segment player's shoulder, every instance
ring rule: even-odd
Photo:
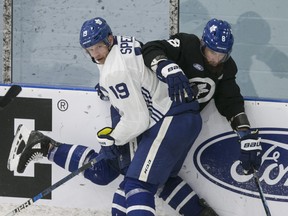
[[[143,46],[142,42],[141,42],[138,40],[133,36],[125,36],[121,35],[123,36],[116,36],[115,39],[114,45],[120,46],[119,47],[121,54],[131,54],[140,55],[141,53],[141,47]]]
[[[230,56],[225,65],[228,67],[230,67],[232,69],[237,70],[237,66],[235,61],[234,60],[232,56]]]
[[[234,77],[237,73],[238,69],[236,63],[232,57],[231,55],[228,60],[224,63],[224,71],[226,71],[228,72],[224,74]]]
[[[172,36],[171,35],[171,39],[178,39],[182,45],[184,44],[186,46],[194,46],[198,47],[200,45],[200,41],[199,37],[194,34],[184,33],[180,32],[182,33],[178,33]]]
[[[135,43],[137,41],[135,37],[134,36],[126,35],[116,35],[118,36],[114,36],[115,41],[116,39],[115,44],[119,44],[118,45],[122,43]]]
[[[181,32],[176,34],[170,37],[173,38],[177,38],[181,40],[185,40],[196,41],[200,41],[199,37],[194,34]]]
[[[177,43],[179,43],[179,48],[184,51],[186,52],[186,51],[190,53],[191,52],[195,52],[195,50],[199,50],[200,44],[200,40],[196,35],[187,33],[178,33],[174,35],[170,38],[175,38],[172,40],[178,40]]]

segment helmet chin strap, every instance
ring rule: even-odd
[[[109,39],[110,34],[108,37],[103,40],[103,41],[108,48],[109,52],[110,51],[114,44],[114,37],[111,35],[112,36],[112,40],[110,44]]]
[[[200,46],[200,50],[203,56],[206,58],[204,51],[204,49],[207,47],[208,48],[203,40],[201,38]],[[226,62],[229,58],[232,51],[232,48],[228,53],[224,53],[225,55],[225,57],[219,62],[222,63]]]

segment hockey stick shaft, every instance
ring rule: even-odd
[[[265,198],[263,190],[259,180],[259,178],[256,171],[255,170],[253,174],[255,182],[258,189],[261,200],[266,213],[266,216],[271,216],[270,210],[267,203],[266,198]]]
[[[22,89],[21,86],[17,85],[12,85],[3,97],[0,102],[0,111],[11,102],[12,102],[13,99],[20,93]]]
[[[65,183],[80,173],[87,169],[91,167],[95,164],[99,162],[104,159],[104,154],[99,154],[97,157],[91,160],[86,164],[82,166],[65,177],[49,187],[43,191],[27,201],[13,210],[9,213],[4,216],[13,216],[17,213],[18,213],[24,209],[25,209],[37,201],[45,196],[50,193],[61,185]]]

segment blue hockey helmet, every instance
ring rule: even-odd
[[[234,38],[232,33],[230,24],[226,21],[220,20],[213,18],[207,23],[204,29],[202,37],[202,42],[204,46],[206,46],[212,50],[216,52],[227,54],[228,57],[232,51],[232,47],[234,42]]]
[[[96,18],[91,19],[84,22],[81,28],[80,35],[80,43],[83,48],[87,48],[92,46],[102,41],[109,47],[108,36],[113,34],[110,27],[104,19],[100,17],[96,17]]]

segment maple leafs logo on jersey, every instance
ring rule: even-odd
[[[199,92],[199,94],[203,94],[209,92],[209,90],[207,86],[207,83],[201,83],[203,84],[199,84],[197,85]]]
[[[212,99],[213,96],[215,92],[215,82],[211,79],[207,77],[206,78],[196,77],[194,78],[189,79],[189,82],[192,83],[197,86],[198,90],[198,96],[197,94],[198,101],[199,103],[203,103],[207,102]]]

